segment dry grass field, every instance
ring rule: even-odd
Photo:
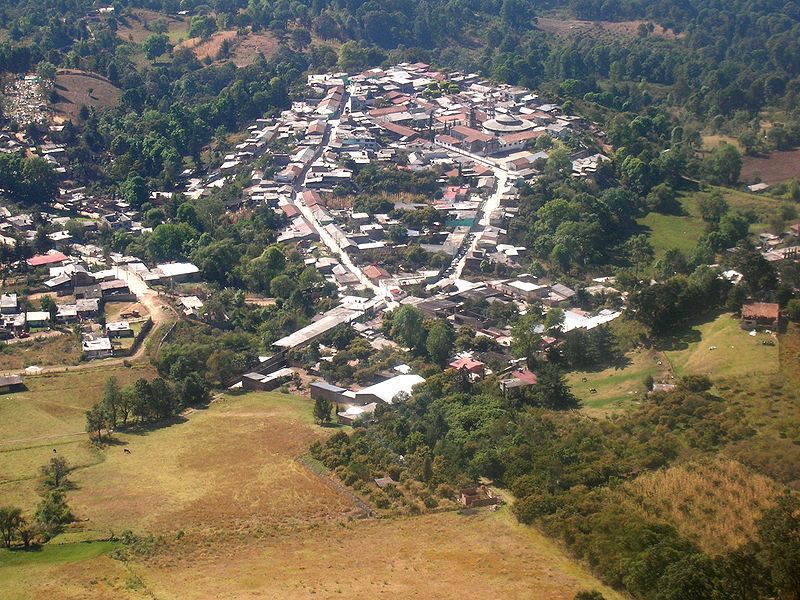
[[[223,42],[227,41],[231,44],[235,44],[237,39],[237,32],[233,30],[215,32],[209,39],[203,39],[198,37],[189,39],[177,45],[176,48],[188,48],[192,50],[196,58],[202,61],[208,58],[215,60],[217,59]]]
[[[130,527],[140,534],[151,532],[159,536],[152,555],[134,555],[125,563],[105,556],[115,545],[67,542],[47,545],[42,554],[0,553],[0,584],[15,598],[269,598],[346,597],[459,598],[468,595],[509,598],[571,599],[579,589],[602,589],[609,599],[620,597],[604,587],[581,565],[571,560],[561,548],[532,529],[518,525],[506,510],[495,513],[480,511],[469,516],[451,513],[392,519],[352,519],[354,499],[295,459],[314,440],[332,433],[311,423],[311,400],[277,393],[253,393],[241,396],[226,396],[205,410],[192,412],[184,422],[137,434],[117,435],[118,443],[104,450],[104,460],[71,474],[77,488],[69,493],[69,501],[80,521],[75,528],[87,537],[104,538]]]
[[[232,54],[232,60],[238,67],[242,67],[251,63],[260,52],[268,59],[278,50],[279,44],[278,40],[270,32],[260,32],[258,33],[251,33],[241,40],[237,45]]]
[[[784,151],[776,151],[767,156],[743,156],[740,180],[747,182],[753,182],[757,179],[765,183],[772,184],[791,179],[800,178],[800,149]]]
[[[172,43],[178,43],[188,37],[189,18],[171,16],[146,9],[131,9],[128,14],[121,17],[117,32],[118,37],[136,44],[141,44],[148,36],[154,34],[153,25],[159,21],[166,23],[167,33]]]
[[[80,342],[75,334],[70,331],[59,335],[49,334],[45,337],[33,338],[0,347],[0,372],[19,370],[31,365],[46,366],[66,366],[77,365],[82,351]]]
[[[773,499],[782,492],[780,486],[768,477],[755,473],[736,461],[717,457],[712,459],[674,466],[664,470],[647,473],[624,485],[619,492],[620,501],[658,520],[664,520],[674,525],[678,531],[711,555],[717,555],[736,548],[755,538],[757,530],[756,523],[765,509],[770,507]]]
[[[603,21],[589,21],[570,19],[562,19],[539,17],[537,21],[537,27],[545,32],[561,36],[570,36],[577,35],[582,36],[591,35],[596,36],[609,35],[627,37],[637,37],[639,26],[647,21],[638,20],[617,22]],[[649,35],[675,40],[678,36],[672,30],[664,28],[660,25],[654,24],[654,31]]]
[[[122,92],[107,79],[99,75],[82,71],[69,69],[60,69],[57,74],[55,84],[55,91],[58,95],[58,99],[53,108],[59,116],[73,120],[77,119],[81,106],[98,109],[116,107],[120,102]]]

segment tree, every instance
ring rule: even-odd
[[[313,415],[316,422],[321,425],[330,423],[332,419],[331,414],[333,406],[331,401],[322,397],[318,397],[315,401],[313,411]]]
[[[533,386],[532,390],[535,403],[548,409],[559,410],[577,408],[579,405],[578,401],[571,392],[564,376],[560,369],[553,364],[547,363],[541,366],[537,372],[537,383]]]
[[[162,33],[156,33],[148,36],[143,42],[143,47],[145,54],[149,60],[155,61],[155,59],[165,53],[167,49],[169,40],[168,36]]]
[[[544,329],[542,323],[542,317],[536,309],[531,307],[526,315],[522,316],[512,328],[512,342],[511,349],[514,356],[520,358],[526,358],[529,367],[533,367],[535,360],[535,355],[539,350],[541,346],[541,339]]]
[[[67,476],[71,470],[69,463],[62,457],[58,456],[50,459],[48,463],[40,468],[43,479],[43,483],[47,489],[60,489],[66,487],[69,483]]]
[[[21,508],[12,506],[4,506],[0,508],[0,536],[6,549],[10,547],[18,531],[24,524],[24,519]]]
[[[413,350],[418,351],[425,347],[426,333],[423,324],[424,316],[421,310],[411,305],[403,305],[392,315],[391,336],[405,346]]]
[[[270,286],[270,293],[273,297],[285,299],[289,298],[297,286],[295,281],[285,274],[281,274],[271,279]]]
[[[786,312],[787,316],[791,321],[796,323],[800,323],[800,299],[790,299],[786,305]]]
[[[455,335],[452,328],[446,321],[439,318],[431,327],[427,334],[426,347],[428,354],[432,361],[440,365],[444,364],[450,356],[452,352],[455,339]]]
[[[596,590],[589,591],[580,591],[575,595],[574,600],[605,600],[605,599],[602,593]]]
[[[102,442],[102,430],[106,425],[107,415],[102,404],[97,403],[93,405],[86,413],[86,433],[96,433],[98,442]]]
[[[800,600],[800,500],[795,496],[784,494],[778,500],[775,506],[765,511],[758,525],[763,557],[762,562],[767,565],[771,574],[772,582],[781,600]]]
[[[716,191],[700,199],[699,206],[701,216],[706,223],[713,225],[718,225],[721,219],[729,210],[729,206],[720,191]]]
[[[103,408],[110,428],[116,428],[118,416],[118,409],[121,399],[121,392],[115,377],[109,377],[106,382],[102,402]]]
[[[50,490],[37,507],[34,518],[48,534],[53,535],[60,532],[65,524],[72,522],[75,518],[68,506],[63,491],[58,489]]]
[[[707,175],[712,182],[727,185],[735,185],[738,181],[742,166],[742,160],[739,151],[733,146],[724,142],[713,152],[710,158],[706,160],[705,167]]]
[[[120,192],[124,200],[130,204],[134,208],[139,209],[149,198],[149,190],[143,177],[134,174],[129,176],[120,187]]]

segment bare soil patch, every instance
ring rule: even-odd
[[[240,41],[232,54],[232,61],[239,67],[245,66],[251,63],[259,53],[263,54],[265,58],[269,58],[279,49],[279,41],[270,33],[264,32],[250,34]]]
[[[55,91],[58,97],[57,101],[53,107],[56,114],[76,121],[82,106],[98,109],[115,107],[119,105],[121,98],[121,91],[106,78],[98,74],[77,70],[63,69],[58,71],[55,83]]]
[[[759,180],[765,183],[772,184],[800,177],[800,149],[784,151],[776,151],[767,156],[744,156],[742,162],[742,169],[740,179],[746,182],[753,182]]]

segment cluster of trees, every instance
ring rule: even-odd
[[[385,317],[383,327],[395,341],[408,348],[414,353],[425,356],[440,367],[447,363],[453,352],[456,336],[455,332],[450,324],[445,319],[426,320],[421,310],[411,305],[404,305]]]
[[[65,459],[56,456],[40,469],[40,480],[38,488],[41,499],[36,508],[32,519],[25,516],[21,507],[13,506],[0,506],[0,540],[7,549],[18,542],[27,547],[39,540],[45,541],[61,532],[65,526],[74,520],[74,516],[66,501],[66,492],[73,485],[68,476],[72,468]]]
[[[751,545],[713,560],[670,526],[622,506],[614,491],[619,482],[638,473],[663,467],[687,453],[711,452],[751,436],[754,432],[741,410],[709,392],[712,382],[700,376],[683,379],[675,392],[653,394],[650,401],[618,419],[597,421],[574,412],[559,412],[512,401],[500,395],[494,377],[472,387],[453,371],[432,376],[406,401],[376,410],[375,422],[348,435],[340,433],[312,447],[312,453],[350,485],[360,489],[373,477],[390,475],[397,481],[422,483],[431,495],[452,493],[452,488],[485,477],[510,487],[515,497],[514,512],[523,523],[539,523],[551,534],[562,538],[578,554],[589,561],[608,583],[626,588],[636,598],[665,598],[712,597],[711,589],[721,598],[791,596],[792,585],[796,585],[797,559],[798,501],[786,496],[763,516],[760,538]],[[773,564],[781,553],[780,565]]]
[[[120,388],[114,376],[108,379],[104,391],[103,398],[86,412],[86,433],[95,434],[99,442],[103,441],[104,431],[108,435],[119,426],[125,426],[137,419],[141,423],[167,419],[173,417],[185,407],[205,404],[210,398],[209,389],[198,373],[190,372],[178,379],[174,386],[162,378],[156,378],[151,381],[141,378],[130,385]]]
[[[10,200],[26,207],[32,207],[44,205],[56,197],[58,186],[59,177],[47,161],[39,157],[26,158],[19,154],[5,154],[0,154],[0,190]]]

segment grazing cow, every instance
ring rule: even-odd
[[[590,393],[597,393],[597,389],[593,388],[591,388],[590,391]]]
[[[57,451],[54,447],[53,449],[53,453],[57,453]]]
[[[123,449],[124,454],[131,454],[131,451],[128,449]]]

